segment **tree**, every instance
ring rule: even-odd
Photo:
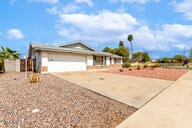
[[[136,62],[146,62],[151,60],[149,54],[146,52],[137,52],[132,55],[132,60]]]
[[[162,63],[169,63],[174,59],[169,57],[165,57],[163,58],[162,59]]]
[[[125,46],[120,46],[120,47],[116,49],[115,54],[121,56],[125,58],[124,61],[124,62],[128,62],[130,53],[129,52],[128,48],[124,47]]]
[[[129,55],[130,55],[129,51],[127,47],[124,47],[124,44],[123,46],[121,40],[119,43],[119,47],[117,48],[112,49],[108,47],[105,47],[103,50],[103,52],[107,52],[117,55],[121,56],[125,58],[124,61],[124,62],[128,62],[129,60]]]
[[[187,58],[183,55],[178,54],[176,55],[172,58],[176,61],[181,62]]]
[[[146,62],[151,60],[151,59],[148,53],[146,52],[144,52],[143,55],[143,60],[141,61]]]
[[[124,42],[122,41],[119,42],[119,47],[122,47],[120,46],[124,47]]]
[[[108,47],[106,47],[103,49],[103,53],[104,52],[112,53],[112,49]]]
[[[18,54],[17,51],[10,49],[11,48],[1,46],[0,54],[0,58],[5,59],[18,59],[20,56],[19,52]]]
[[[133,37],[130,33],[130,36],[129,34],[127,40],[130,42],[131,46],[131,60],[132,58],[133,52],[133,48],[132,43]]]

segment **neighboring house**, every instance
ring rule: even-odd
[[[97,51],[90,47],[79,41],[80,42],[67,43],[69,44],[61,45],[48,45],[36,43],[31,42],[29,48],[29,58],[33,59],[33,66],[35,71],[44,73],[51,72],[57,72],[78,71],[84,71],[93,70],[108,69],[113,67],[117,67],[120,68],[122,64],[123,57],[115,55],[110,53]]]

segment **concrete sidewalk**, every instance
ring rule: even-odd
[[[123,75],[106,73],[98,72],[74,72],[70,73],[55,73],[53,74],[59,77],[67,80],[77,84],[83,87],[96,92],[100,94],[110,98],[134,107],[139,108],[141,107],[157,95],[163,90],[169,86],[173,81],[154,79],[150,78],[136,77]]]
[[[192,71],[189,71],[185,74],[170,86],[164,91],[144,106],[124,121],[118,126],[115,128],[192,128]]]

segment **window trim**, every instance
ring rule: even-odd
[[[93,55],[93,66],[106,66],[106,56],[99,56]],[[97,59],[98,57],[102,57],[98,59],[101,59],[102,62],[98,62],[101,64],[97,64]]]

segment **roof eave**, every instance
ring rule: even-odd
[[[99,52],[89,51],[91,52],[81,51],[77,51],[62,49],[58,49],[50,48],[52,49],[48,48],[34,48],[33,51],[47,51],[58,52],[73,53],[87,55],[95,55],[106,56],[116,58],[123,58],[123,57],[111,54],[104,54]]]

